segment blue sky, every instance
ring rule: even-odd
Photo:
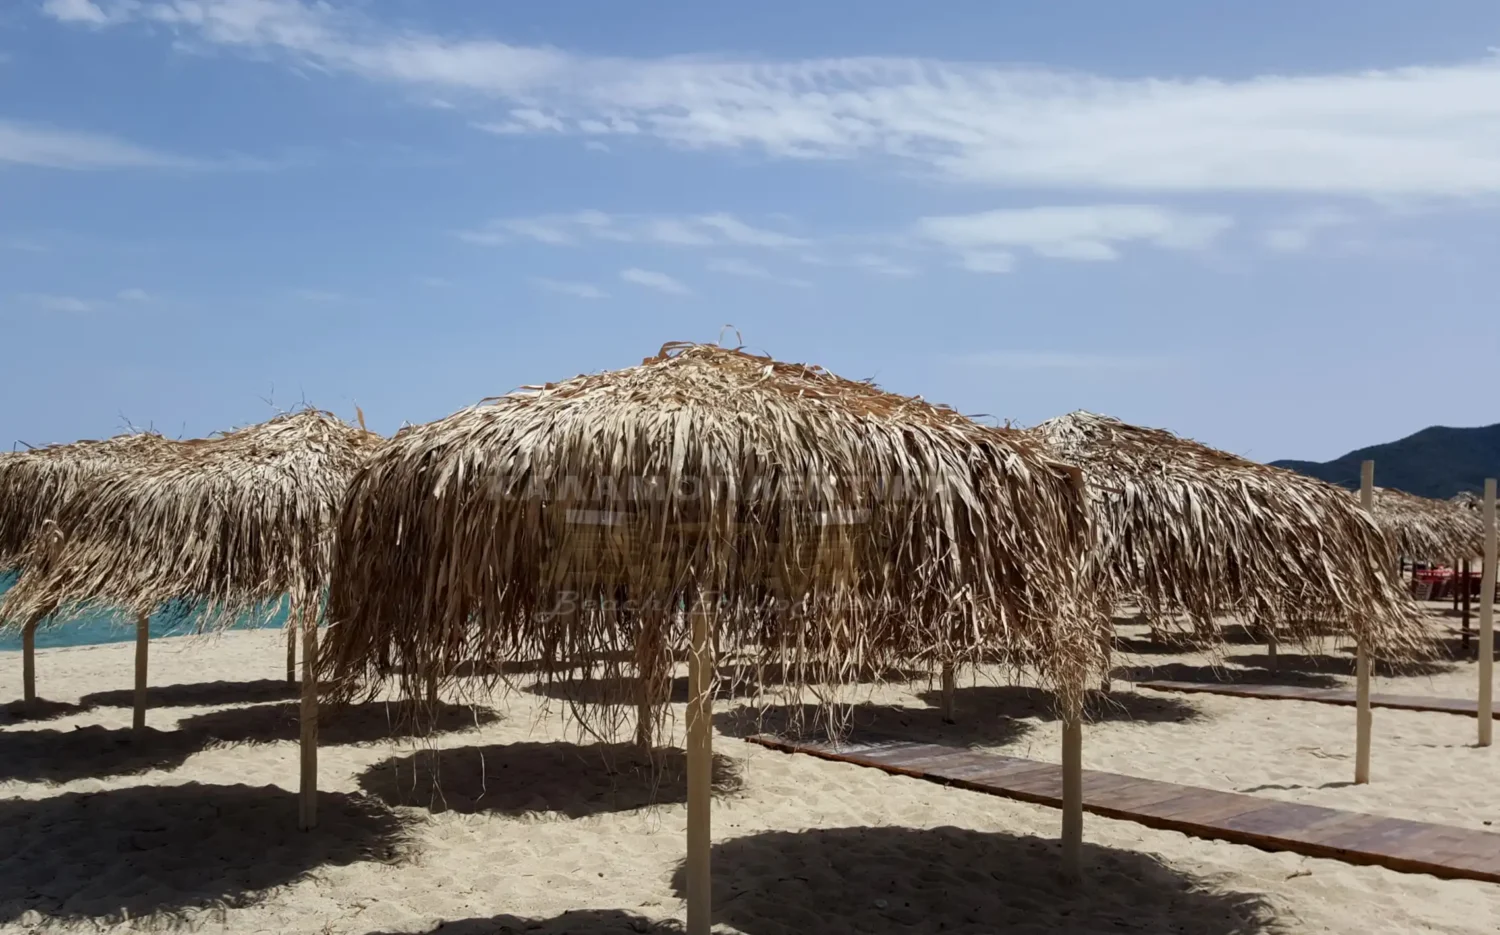
[[[1490,0],[1209,3],[763,2],[757,4],[367,0],[22,0],[0,8],[0,381],[0,443],[104,436],[131,424],[192,436],[260,419],[305,400],[352,418],[356,402],[379,431],[435,418],[512,387],[635,363],[669,339],[715,340],[731,324],[748,347],[1026,425],[1079,406],[1174,430],[1256,458],[1324,458],[1434,424],[1495,423],[1492,371],[1500,346],[1500,6]]]

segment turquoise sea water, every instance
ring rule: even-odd
[[[36,645],[39,649],[132,641],[135,636],[134,617],[99,609],[72,621],[54,625],[44,624],[37,630]],[[198,622],[197,614],[176,611],[155,614],[150,621],[150,634],[153,638],[194,633]],[[288,609],[283,599],[271,614],[259,613],[249,615],[235,624],[231,629],[246,629],[284,626]],[[21,650],[21,637],[19,630],[8,629],[0,632],[0,652]],[[16,575],[0,575],[0,596],[14,583]]]

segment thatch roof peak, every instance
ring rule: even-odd
[[[1086,522],[1073,468],[1060,465],[1017,432],[984,427],[953,411],[806,365],[784,363],[731,348],[674,343],[633,367],[532,387],[398,433],[353,481],[340,521],[324,665],[346,676],[369,677],[380,659],[415,670],[546,656],[558,642],[573,655],[619,649],[621,620],[680,650],[682,634],[662,622],[682,593],[716,592],[722,647],[743,646],[753,654],[797,650],[837,665],[949,651],[960,660],[1004,643],[1021,657],[1055,662],[1065,646],[1093,652],[1076,633],[1074,565],[1084,552]],[[580,615],[570,623],[556,619],[563,599]]]
[[[6,596],[3,615],[12,622],[59,606],[65,614],[93,602],[148,614],[175,600],[206,611],[210,622],[225,621],[288,593],[307,601],[322,587],[327,575],[328,549],[339,504],[350,477],[379,441],[377,436],[346,424],[329,413],[306,409],[208,438],[175,443],[174,457],[128,465],[98,477],[58,514],[56,539],[28,556],[26,573]]]
[[[539,386],[528,386],[508,395],[489,399],[480,405],[567,407],[581,404],[643,406],[663,411],[679,406],[756,414],[761,406],[793,406],[861,419],[893,419],[972,434],[986,429],[947,406],[883,390],[871,381],[844,378],[816,365],[783,362],[737,348],[669,341],[656,355],[643,359],[639,366],[580,376]],[[1019,433],[1010,433],[1013,444],[1025,444]]]

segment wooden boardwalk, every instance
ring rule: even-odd
[[[1295,700],[1353,707],[1356,703],[1355,692],[1344,689],[1322,689],[1284,685],[1212,683],[1160,680],[1133,682],[1134,687],[1163,691],[1212,694],[1270,700]],[[1436,697],[1378,694],[1372,693],[1370,700],[1372,707],[1414,711],[1459,714],[1478,718],[1478,701]],[[1493,714],[1500,718],[1500,710]]]
[[[1200,837],[1354,863],[1377,865],[1400,871],[1500,883],[1500,834],[1381,817],[1088,770],[1083,773],[1084,809],[1090,813]],[[839,744],[789,741],[760,734],[749,741],[787,753],[801,753],[1022,801],[1061,807],[1063,773],[1058,765],[946,746],[891,739]]]

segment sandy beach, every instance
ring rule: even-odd
[[[327,722],[320,757],[322,826],[312,834],[295,831],[296,714],[279,631],[159,640],[151,645],[152,737],[129,743],[133,648],[129,643],[39,651],[38,691],[58,708],[50,720],[4,721],[0,736],[0,931],[177,929],[245,933],[671,932],[680,928],[686,793],[675,757],[656,780],[627,747],[582,737],[563,719],[565,704],[518,676],[513,690],[444,712],[440,734],[417,741],[390,737],[387,706],[376,703]],[[1376,933],[1491,933],[1500,928],[1500,887],[1266,852],[1088,816],[1085,885],[1072,891],[1057,880],[1059,812],[745,744],[745,699],[718,702],[719,795],[714,812],[716,930],[759,935],[806,932],[1127,932],[1226,935],[1263,932]],[[1483,830],[1500,821],[1500,751],[1476,749],[1472,717],[1376,709],[1372,784],[1353,787],[1353,708],[1137,690],[1120,677],[1084,735],[1086,768]],[[852,690],[857,719],[914,736],[1056,761],[1061,737],[1046,696],[983,671],[961,677],[958,725],[943,725],[928,682]],[[1165,652],[1126,627],[1117,664],[1133,678],[1212,678],[1204,656]],[[1474,663],[1443,662],[1377,677],[1375,691],[1474,698]],[[1352,684],[1353,656],[1331,643],[1316,657],[1283,646],[1277,681],[1322,686]],[[1220,660],[1231,674],[1263,664],[1264,646],[1231,643]],[[5,653],[4,696],[19,696],[19,656]]]

